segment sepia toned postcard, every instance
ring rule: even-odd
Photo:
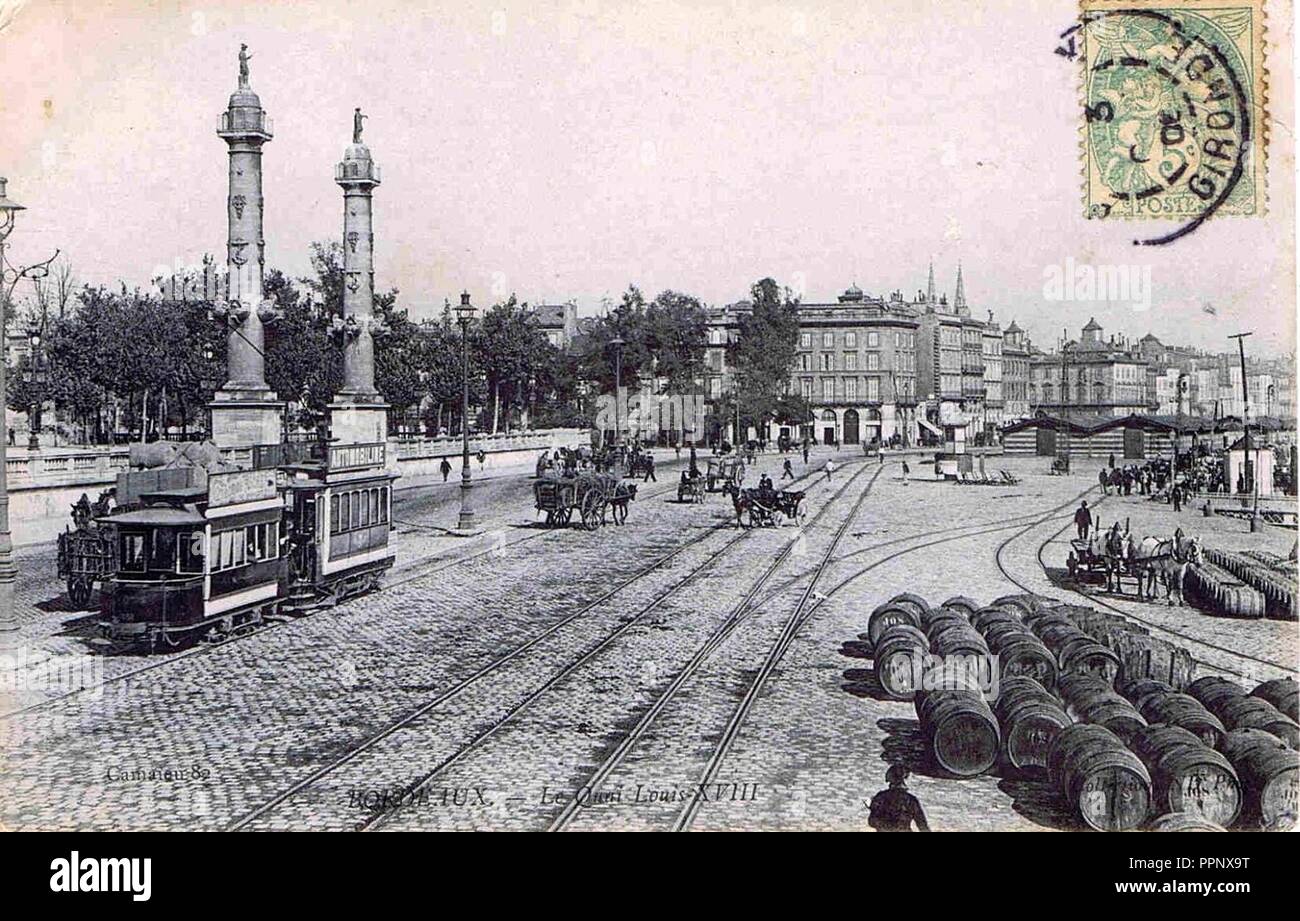
[[[1295,828],[1300,784],[1297,595],[1295,30],[1290,0],[665,0],[420,1],[0,0],[0,239],[4,428],[0,435],[0,829],[13,832],[328,831],[774,831],[1053,832],[1282,831]],[[37,882],[53,894],[115,891],[143,902],[175,872],[113,837],[57,857]],[[1249,888],[1243,863],[1187,864],[1192,846],[1124,840],[1124,867],[1095,873],[1098,893],[1140,881]]]

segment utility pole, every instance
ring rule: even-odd
[[[1244,445],[1244,459],[1253,487],[1253,508],[1250,520],[1250,531],[1255,532],[1262,530],[1262,522],[1259,512],[1259,461],[1257,448],[1252,463],[1252,441],[1249,420],[1249,397],[1244,348],[1244,339],[1254,332],[1243,332],[1228,337],[1237,340],[1239,348],[1239,356],[1242,381]]]

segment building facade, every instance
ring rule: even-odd
[[[1151,413],[1155,407],[1148,395],[1148,363],[1136,349],[1125,349],[1102,339],[1103,328],[1091,318],[1079,340],[1064,343],[1058,353],[1043,353],[1030,359],[1030,400],[1040,411],[1069,418],[1114,417]]]
[[[1003,333],[1002,367],[1003,421],[1008,423],[1027,418],[1031,413],[1029,397],[1030,362],[1030,343],[1025,333],[1013,319]]]

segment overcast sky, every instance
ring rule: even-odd
[[[267,265],[303,275],[310,241],[341,237],[341,191],[332,181],[358,105],[369,115],[364,136],[384,174],[376,199],[377,287],[397,287],[415,314],[431,312],[465,287],[481,305],[512,291],[530,302],[576,299],[586,313],[633,282],[650,294],[668,286],[719,304],[741,298],[765,274],[823,301],[855,282],[870,294],[921,289],[932,257],[941,290],[951,291],[959,259],[975,314],[1016,320],[1044,345],[1095,316],[1108,330],[1219,349],[1238,329],[1254,327],[1260,351],[1289,352],[1294,342],[1292,31],[1289,16],[1270,21],[1271,67],[1270,216],[1217,219],[1166,248],[1135,248],[1133,223],[1086,222],[1080,208],[1078,69],[1052,51],[1077,10],[1076,0],[997,2],[644,3],[594,0],[436,4],[383,0],[277,3],[216,0],[28,0],[0,35],[0,166],[12,197],[29,207],[9,243],[15,260],[37,260],[59,246],[83,281],[145,284],[159,265],[183,265],[225,250],[226,147],[213,132],[236,81],[238,43],[250,45],[252,82],[276,126],[264,158]],[[1067,261],[1150,266],[1153,306],[1047,302],[1045,271]]]

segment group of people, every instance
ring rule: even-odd
[[[1099,471],[1099,483],[1104,495],[1110,495],[1113,488],[1116,495],[1129,496],[1136,489],[1139,495],[1159,495],[1164,493],[1172,478],[1170,466],[1166,460],[1152,460],[1141,465],[1131,464],[1117,467],[1115,456],[1111,454],[1108,465]]]

